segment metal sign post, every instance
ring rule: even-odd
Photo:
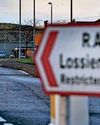
[[[66,113],[66,109],[68,109],[67,104],[66,97],[64,96],[57,95],[56,98],[56,114],[55,121],[55,125],[67,125],[67,121],[68,117],[67,119],[68,112],[67,114],[68,110]]]
[[[88,97],[73,96],[70,96],[69,99],[69,119],[68,123],[70,123],[67,125],[89,125],[89,111],[88,104],[89,106],[88,101]]]
[[[89,116],[88,101],[88,97],[72,96],[68,97],[57,95],[56,98],[56,111],[55,120],[55,124],[53,125],[89,125]]]

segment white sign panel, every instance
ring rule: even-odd
[[[48,26],[46,30],[45,31],[43,39],[36,58],[37,65],[45,88],[48,93],[56,93],[68,95],[70,94],[85,95],[99,95],[100,93],[100,26],[90,25],[73,25],[69,24],[71,25],[54,25]]]

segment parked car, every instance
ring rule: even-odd
[[[0,51],[0,58],[5,58],[6,56],[6,52],[4,51]]]

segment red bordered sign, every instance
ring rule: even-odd
[[[41,44],[37,53],[36,58],[36,62],[45,91],[49,94],[53,94],[72,95],[100,95],[100,24],[91,24],[87,23],[89,24],[76,24],[56,25],[48,25],[44,33]]]

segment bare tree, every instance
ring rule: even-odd
[[[25,20],[24,18],[24,26],[22,28],[22,38],[24,39],[26,46],[26,53],[28,49],[29,42],[33,40],[33,21],[30,19],[26,18]],[[43,20],[38,20],[37,18],[36,22],[36,26],[40,26],[41,25],[41,21]]]
[[[22,41],[26,42],[25,43],[26,49],[26,54],[27,52],[27,51],[29,47],[28,44],[29,46],[29,42],[33,40],[33,30],[32,26],[24,25],[22,28]]]
[[[24,25],[29,25],[33,26],[33,22],[32,19],[27,18],[25,19],[24,20]],[[37,26],[41,26],[41,24],[43,21],[39,19],[36,19],[35,23],[36,22],[35,26],[36,25]]]

